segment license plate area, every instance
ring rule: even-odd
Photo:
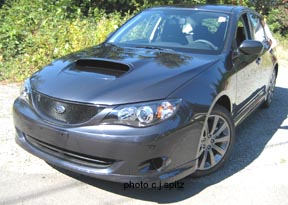
[[[69,139],[69,133],[66,131],[50,128],[49,128],[42,126],[38,126],[27,130],[27,131],[25,134],[30,136],[37,140],[44,142],[48,144],[55,145],[53,146],[63,147],[63,148],[67,146]]]

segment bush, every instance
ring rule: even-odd
[[[288,36],[288,8],[286,8],[283,6],[279,7],[278,8],[278,9],[271,10],[271,11],[268,16],[267,20],[268,24],[273,32],[275,33],[279,33],[283,36]]]
[[[98,44],[104,40],[108,34],[128,19],[134,13],[147,7],[154,5],[183,4],[188,3],[193,4],[209,2],[204,0],[158,0],[156,1],[148,0],[58,0],[0,0],[0,80],[21,81],[37,70],[49,63],[55,59],[75,51]],[[271,10],[267,20],[273,32],[277,32],[283,35],[288,35],[288,15],[287,10],[283,7]],[[231,0],[211,1],[212,2],[231,3]],[[251,1],[243,0],[244,4]]]
[[[75,7],[70,7],[64,6],[73,0],[48,1],[42,0],[19,0],[17,3],[11,0],[6,2],[0,11],[1,20],[0,25],[0,81],[5,80],[21,81],[42,67],[55,59],[75,51],[98,44],[104,40],[106,36],[125,21],[129,16],[128,14],[123,17],[117,12],[107,14],[102,10],[95,9],[90,12],[89,16],[85,16]]]

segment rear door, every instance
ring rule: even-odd
[[[273,59],[272,61],[273,56],[272,54],[273,50],[271,48],[270,50],[271,44],[269,39],[267,36],[266,32],[264,28],[265,27],[265,23],[264,19],[260,16],[254,13],[248,13],[248,18],[250,22],[251,28],[251,34],[252,39],[262,42],[264,46],[264,53],[260,56],[258,58],[258,64],[257,76],[256,78],[259,83],[259,87],[267,89],[269,81],[272,75],[273,67]]]

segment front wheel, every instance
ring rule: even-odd
[[[210,114],[208,118],[207,124],[203,133],[200,140],[200,146],[198,154],[199,158],[198,159],[198,167],[195,173],[191,175],[197,177],[208,175],[215,171],[222,166],[228,157],[231,151],[235,138],[235,127],[230,113],[222,106],[216,105]]]

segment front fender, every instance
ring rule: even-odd
[[[170,97],[181,98],[186,102],[193,114],[191,117],[191,122],[197,116],[202,116],[203,124],[201,135],[203,135],[204,129],[207,123],[207,119],[216,103],[224,96],[229,99],[229,106],[232,117],[233,115],[233,109],[236,96],[236,77],[235,73],[233,69],[226,69],[224,64],[220,62],[186,83],[181,87],[176,90]]]

